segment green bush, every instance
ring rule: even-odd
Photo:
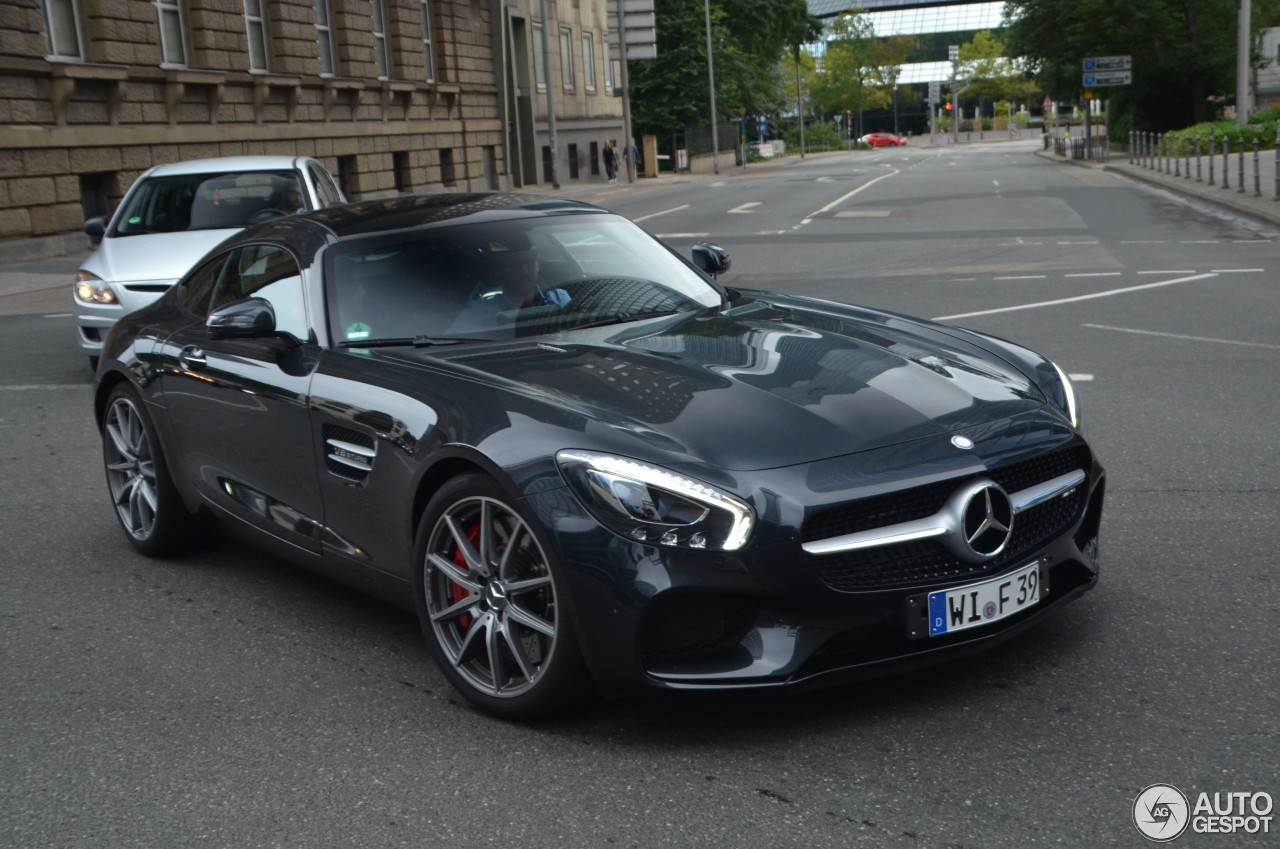
[[[1260,149],[1270,149],[1274,146],[1278,123],[1274,120],[1268,122],[1252,123],[1241,126],[1233,121],[1223,120],[1198,124],[1187,128],[1166,133],[1165,137],[1174,145],[1180,145],[1184,139],[1192,145],[1198,138],[1207,152],[1211,137],[1219,149],[1224,139],[1228,141],[1232,150],[1238,149],[1242,140],[1247,150],[1251,149],[1255,139],[1260,142]]]
[[[1280,107],[1272,107],[1264,109],[1258,110],[1249,117],[1248,124],[1262,124],[1280,122]]]
[[[805,128],[805,149],[810,150],[820,150],[843,149],[847,146],[845,141],[836,128],[829,124],[814,124]],[[785,131],[784,138],[789,150],[800,151],[800,136],[798,127],[794,127]]]
[[[1117,143],[1128,143],[1130,132],[1134,129],[1133,114],[1125,114],[1109,124],[1108,129],[1108,135],[1109,141]]]

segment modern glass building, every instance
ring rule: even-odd
[[[810,14],[828,23],[848,11],[855,9],[866,10],[877,37],[907,35],[916,36],[917,44],[908,64],[904,65],[899,84],[906,85],[948,80],[951,72],[951,64],[948,60],[948,45],[959,45],[972,40],[977,33],[990,30],[997,31],[1002,28],[1004,3],[966,0],[806,0]]]

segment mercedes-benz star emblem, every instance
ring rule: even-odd
[[[987,482],[970,493],[963,509],[962,527],[965,544],[976,555],[983,559],[995,557],[1004,549],[1012,533],[1013,521],[1012,504],[1007,494],[997,484]]]

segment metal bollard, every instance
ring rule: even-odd
[[[1128,141],[1129,164],[1134,165],[1134,141],[1135,133],[1131,130],[1128,135],[1129,143]]]
[[[1201,142],[1200,136],[1197,136],[1195,143],[1196,169],[1196,182],[1202,182]]]
[[[1245,193],[1244,162],[1245,142],[1242,136],[1239,141],[1238,156],[1238,193]]]
[[[1275,193],[1274,200],[1280,203],[1280,124],[1277,127],[1277,137],[1275,143]]]
[[[1260,145],[1260,140],[1255,137],[1253,141],[1253,161],[1254,183],[1254,197],[1262,197],[1260,174],[1260,159],[1259,155]]]
[[[1181,177],[1181,152],[1185,147],[1185,139],[1180,139],[1175,147],[1173,158],[1174,162],[1174,177]]]
[[[1162,133],[1157,133],[1155,137],[1155,154],[1154,169],[1158,174],[1162,169],[1162,153],[1164,138]]]
[[[1208,183],[1211,186],[1215,185],[1214,168],[1214,157],[1216,149],[1216,143],[1215,128],[1211,128],[1211,133],[1209,142],[1208,153],[1209,176]]]
[[[1223,143],[1223,177],[1222,186],[1225,190],[1229,188],[1229,138],[1224,136]]]

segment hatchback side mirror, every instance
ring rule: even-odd
[[[89,237],[93,245],[99,244],[105,235],[105,217],[98,216],[86,220],[84,227],[84,231]]]
[[[731,263],[727,252],[721,247],[707,243],[698,243],[692,246],[692,255],[694,263],[707,274],[714,277],[729,270]]]

